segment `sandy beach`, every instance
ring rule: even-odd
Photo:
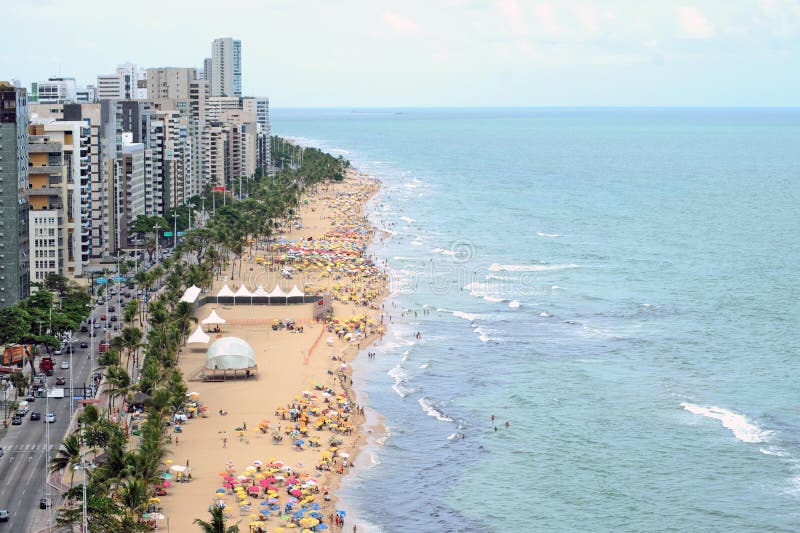
[[[240,337],[252,345],[258,369],[255,376],[216,382],[202,381],[200,374],[208,345],[185,345],[180,355],[180,367],[204,413],[181,424],[181,433],[171,433],[170,466],[188,465],[192,480],[186,483],[172,477],[159,503],[164,519],[158,521],[159,528],[179,533],[197,531],[194,518],[208,519],[208,507],[223,501],[230,525],[238,522],[242,531],[254,530],[261,521],[266,532],[296,526],[287,523],[302,502],[315,507],[324,523],[335,532],[336,489],[350,468],[364,437],[358,433],[363,423],[363,406],[356,406],[350,384],[350,360],[383,332],[379,308],[386,291],[385,276],[352,250],[369,242],[374,234],[363,215],[364,203],[379,189],[378,181],[350,172],[344,182],[321,185],[302,201],[297,218],[281,237],[288,241],[280,252],[254,242],[242,257],[241,269],[237,261],[223,269],[210,294],[215,294],[226,283],[234,291],[244,283],[252,292],[260,285],[269,292],[277,283],[287,293],[294,285],[309,294],[326,291],[337,300],[333,304],[334,325],[313,320],[313,303],[281,306],[209,305],[198,308],[195,315],[200,321],[214,310],[226,320],[219,333],[210,331],[211,342],[222,336]],[[291,252],[292,279],[283,277],[277,264],[269,265],[271,258]],[[342,250],[336,258],[313,256],[309,250],[315,247]],[[273,330],[274,321],[292,319],[296,327]],[[320,518],[307,515],[294,519],[301,528]],[[285,508],[293,496],[296,503],[292,509]],[[306,253],[296,252],[303,243]],[[345,527],[352,527],[345,516]]]

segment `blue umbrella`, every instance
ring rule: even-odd
[[[310,516],[317,519],[322,519],[323,517],[324,516],[320,513],[316,512],[312,512],[311,511]]]
[[[316,510],[320,510],[321,508],[320,504],[316,503],[312,503],[310,506],[311,509]]]
[[[328,529],[328,526],[325,524],[319,524],[313,529],[318,530],[324,530]]]
[[[260,506],[265,507],[270,505],[268,501],[265,500],[260,503]]]
[[[301,518],[305,515],[304,511],[300,510],[293,513],[293,518]]]
[[[306,442],[303,440],[298,440],[294,443],[299,446],[300,445],[304,444]]]
[[[343,510],[338,510],[336,511],[338,515],[343,517],[346,516],[346,512]]]

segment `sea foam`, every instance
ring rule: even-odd
[[[684,402],[680,404],[684,409],[692,413],[714,419],[719,420],[725,428],[731,430],[736,438],[742,442],[753,443],[757,443],[764,442],[772,432],[763,429],[747,421],[745,416],[735,412],[715,406],[707,407],[699,406],[688,402]]]
[[[533,265],[525,265],[499,264],[495,263],[489,266],[488,270],[495,272],[505,271],[510,272],[526,272],[547,271],[567,269],[575,268],[579,268],[579,266],[574,264],[559,264],[551,265],[547,264]]]
[[[554,238],[559,237],[562,235],[556,234],[550,234],[542,232],[537,232],[537,235],[543,237]]]
[[[448,422],[452,422],[453,420],[445,415],[435,408],[431,401],[426,398],[427,397],[423,397],[418,400],[419,404],[427,415],[435,418],[438,420]]]

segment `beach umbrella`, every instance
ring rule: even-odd
[[[318,530],[324,530],[328,529],[328,525],[324,524],[320,524],[316,526],[317,531]]]
[[[224,494],[226,491],[226,489],[224,488],[217,488],[215,492],[219,494]]]
[[[172,479],[173,475],[169,473],[162,473],[159,477],[162,479],[169,480],[167,479]]]

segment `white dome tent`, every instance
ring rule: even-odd
[[[210,347],[207,352],[204,368],[204,377],[211,379],[242,376],[248,378],[254,375],[257,367],[253,348],[243,339],[236,337],[223,337],[216,340]]]

